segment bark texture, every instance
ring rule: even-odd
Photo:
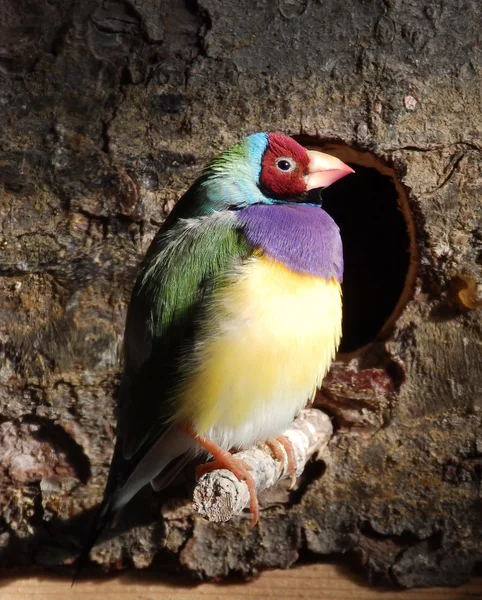
[[[191,493],[182,482],[162,495],[143,490],[93,557],[107,568],[180,566],[197,577],[248,576],[265,567],[287,567],[301,558],[344,554],[373,580],[404,586],[454,584],[466,581],[482,558],[481,230],[482,6],[479,0],[259,0],[35,0],[0,1],[0,563],[3,568],[64,564],[73,558],[76,537],[84,535],[94,506],[100,500],[113,445],[114,412],[125,309],[139,260],[164,217],[208,159],[249,132],[275,129],[310,139],[330,138],[373,153],[391,167],[407,191],[406,219],[411,219],[418,260],[394,321],[384,334],[353,355],[339,357],[316,402],[333,414],[336,431],[321,465],[314,463],[291,493],[282,483],[265,496],[261,522],[253,531],[242,517],[225,524],[208,523],[183,508]]]

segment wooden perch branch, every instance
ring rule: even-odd
[[[239,481],[229,470],[219,469],[204,475],[200,478],[194,491],[194,507],[198,514],[213,522],[226,522],[233,516],[240,514],[249,503],[249,494],[247,484],[243,481]],[[313,409],[304,409],[299,415],[290,428],[283,433],[292,443],[294,451],[297,477],[301,474],[308,460],[317,452],[318,454],[325,449],[332,434],[332,425],[328,416],[319,410]],[[279,480],[290,477],[287,466],[287,459],[283,464],[273,456],[269,448],[264,443],[259,446],[237,453],[236,457],[244,461],[251,469],[251,473],[254,479],[257,493],[275,485]]]

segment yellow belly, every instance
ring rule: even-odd
[[[288,426],[299,411],[314,395],[329,367],[340,341],[342,308],[340,285],[334,280],[329,281],[311,276],[292,272],[280,263],[264,255],[250,260],[216,293],[211,313],[197,347],[197,367],[187,374],[179,396],[177,417],[189,419],[198,435],[205,435],[222,446],[246,446],[279,434]]]

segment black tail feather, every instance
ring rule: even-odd
[[[111,525],[115,517],[117,511],[114,511],[112,507],[113,503],[113,499],[110,495],[108,498],[105,497],[98,509],[94,517],[90,530],[89,535],[75,564],[75,569],[72,580],[72,586],[78,581],[79,581],[81,573],[88,564],[90,552],[103,532]]]

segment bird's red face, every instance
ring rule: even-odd
[[[335,157],[316,151],[307,150],[290,137],[277,133],[269,133],[268,138],[268,145],[263,157],[260,179],[261,185],[269,192],[275,196],[296,198],[313,189],[326,187],[345,176],[355,171]]]

